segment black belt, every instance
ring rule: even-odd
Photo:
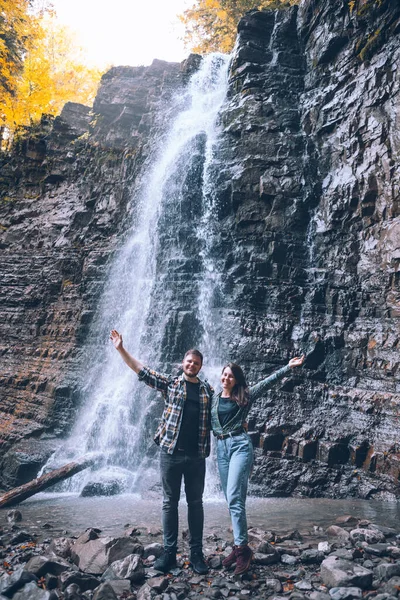
[[[218,440],[222,440],[232,437],[240,435],[244,433],[244,432],[243,428],[242,430],[232,432],[225,434],[216,435],[216,437]]]

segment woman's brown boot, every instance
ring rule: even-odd
[[[237,561],[236,552],[237,547],[235,546],[233,546],[233,548],[231,552],[222,562],[223,567],[228,568],[229,568]]]
[[[236,567],[233,575],[239,575],[245,573],[249,568],[253,557],[253,553],[249,546],[247,545],[236,546]]]

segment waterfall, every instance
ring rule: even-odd
[[[143,465],[154,429],[153,415],[158,398],[143,384],[139,383],[136,376],[123,362],[109,340],[110,329],[114,327],[123,333],[124,344],[131,354],[152,367],[157,367],[162,360],[165,331],[168,315],[164,314],[165,302],[174,294],[172,277],[168,277],[171,270],[182,258],[181,227],[186,226],[185,193],[188,172],[192,169],[193,154],[202,153],[200,180],[207,186],[200,194],[205,199],[210,196],[208,173],[217,137],[216,125],[218,113],[226,95],[227,83],[228,57],[220,54],[206,56],[186,88],[178,92],[173,102],[175,113],[170,126],[162,139],[157,141],[160,151],[153,156],[152,163],[142,175],[140,189],[132,200],[133,211],[132,224],[120,248],[112,260],[106,285],[89,336],[85,361],[82,366],[81,387],[82,406],[72,433],[64,445],[50,460],[44,469],[49,469],[92,452],[101,457],[97,474],[83,472],[64,484],[64,489],[78,492],[93,475],[104,481],[115,478],[122,482],[122,489],[135,490],[144,473]],[[209,273],[210,263],[206,249],[201,255],[199,271],[188,284],[191,297],[197,298],[200,308],[199,324],[207,329],[206,298],[198,298],[203,269]],[[213,217],[205,200],[195,224],[197,240],[207,238],[207,223]],[[170,242],[167,249],[162,246],[167,229]],[[167,263],[163,271],[163,261]]]

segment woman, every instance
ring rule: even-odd
[[[248,387],[241,367],[234,363],[229,363],[223,368],[221,377],[222,391],[213,399],[211,411],[211,423],[213,432],[217,439],[217,456],[218,466],[222,487],[228,504],[231,517],[234,540],[234,546],[230,555],[223,560],[223,567],[230,567],[236,562],[235,576],[248,571],[252,558],[252,552],[248,545],[247,524],[245,505],[246,499],[248,480],[253,462],[253,445],[245,429],[245,422],[253,401],[260,396],[275,382],[283,378],[291,369],[302,365],[304,361],[304,356],[291,359],[287,365],[252,387]]]

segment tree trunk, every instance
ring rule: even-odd
[[[61,481],[70,477],[92,465],[94,461],[93,459],[81,460],[83,461],[69,463],[27,483],[11,490],[0,497],[0,508],[17,504],[31,496]]]

